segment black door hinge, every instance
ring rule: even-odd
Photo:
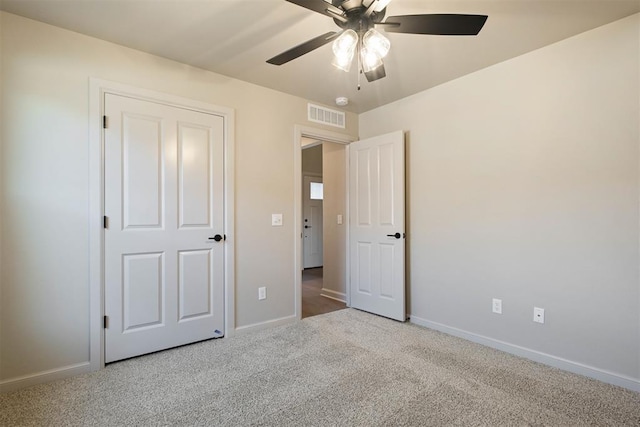
[[[103,216],[103,228],[106,229],[108,228],[108,218],[107,216]]]
[[[105,115],[103,115],[103,122],[102,124],[104,129],[107,129],[107,116]]]
[[[104,329],[108,328],[108,316],[105,315],[103,318],[103,327]]]

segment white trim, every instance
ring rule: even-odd
[[[225,233],[226,237],[225,246],[225,276],[224,280],[225,294],[225,336],[229,337],[234,335],[235,327],[235,113],[233,109],[227,109],[228,113],[225,116],[225,144],[224,151],[225,155],[224,164],[225,169],[224,174],[224,202],[225,208],[224,215]]]
[[[322,288],[321,291],[320,295],[327,298],[345,303],[346,303],[346,293],[343,293],[335,291],[330,289],[324,288]]]
[[[346,244],[345,253],[347,258],[345,266],[345,280],[346,306],[351,308],[351,293],[350,272],[351,266],[350,253],[351,255],[350,246],[350,182],[349,184],[350,176],[350,157],[351,153],[350,146],[347,145],[345,152],[345,186],[346,184],[345,193],[345,216],[342,223],[346,223],[346,231],[345,236]]]
[[[346,134],[338,133],[310,127],[295,125],[294,128],[293,149],[294,161],[294,199],[293,215],[294,225],[293,241],[294,247],[294,314],[295,319],[302,319],[302,294],[301,290],[302,262],[302,246],[301,242],[302,230],[302,152],[301,140],[303,136],[328,142],[342,144],[347,146],[346,154],[347,160],[346,190],[347,196],[347,209],[344,220],[348,221],[348,164],[349,166],[348,157],[349,153],[348,144],[358,139]],[[347,259],[346,279],[345,281],[347,289],[347,302],[349,299],[348,281],[349,275],[349,263]],[[348,227],[347,230],[347,240],[346,244],[348,245]],[[349,253],[347,246],[347,254]]]
[[[234,214],[235,166],[235,113],[233,109],[190,99],[95,78],[89,78],[89,85],[89,262],[89,278],[90,298],[89,307],[90,337],[89,360],[90,370],[95,371],[104,367],[104,331],[102,327],[102,319],[104,315],[104,266],[103,262],[104,238],[104,231],[102,227],[102,218],[104,214],[104,177],[102,117],[104,113],[104,95],[109,93],[220,116],[224,118],[224,131],[225,135],[224,150],[225,173],[224,202],[225,206],[224,217],[224,233],[227,237],[224,250],[225,264],[224,292],[225,296],[224,306],[225,314],[225,336],[232,336],[235,329],[235,231]]]
[[[410,322],[414,324],[432,329],[461,338],[508,353],[563,370],[598,380],[607,383],[622,387],[633,391],[640,392],[640,380],[590,366],[580,363],[509,343],[473,333],[453,327],[448,326],[440,323],[434,322],[411,315]]]
[[[27,387],[34,385],[62,379],[90,372],[92,370],[89,361],[77,364],[71,365],[64,367],[39,372],[6,380],[0,381],[0,393],[3,393]]]
[[[104,337],[104,331],[100,321],[104,315],[104,295],[103,278],[104,274],[103,251],[104,232],[101,219],[104,213],[103,180],[104,175],[103,152],[102,117],[104,113],[102,100],[104,96],[101,81],[90,78],[89,99],[89,209],[89,317],[89,361],[92,371],[96,371],[104,367],[104,353],[103,349]]]
[[[280,318],[252,324],[239,327],[234,331],[236,335],[244,334],[250,332],[262,330],[293,323],[299,320],[296,315],[292,315]]]
[[[319,145],[322,145],[323,141],[321,140],[317,140],[306,143],[305,144],[302,140],[301,142],[301,146],[302,150],[309,149],[315,147]],[[311,138],[306,138],[309,139]]]

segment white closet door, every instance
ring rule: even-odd
[[[223,335],[224,240],[217,241],[211,238],[223,233],[223,155],[224,121],[222,117],[170,106],[111,94],[107,94],[104,100],[108,126],[105,130],[105,214],[108,219],[105,235],[105,314],[109,317],[105,335],[105,361],[109,362]]]

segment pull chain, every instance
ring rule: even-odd
[[[361,54],[360,54],[362,47],[361,43],[362,43],[360,36],[358,39],[357,45],[357,49],[356,53],[357,57],[357,63],[358,67],[357,72],[357,90],[360,91],[361,89],[361,77],[362,71]]]

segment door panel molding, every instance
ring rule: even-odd
[[[235,249],[234,194],[235,134],[235,114],[233,109],[156,91],[144,89],[125,84],[90,77],[89,85],[89,239],[90,337],[89,359],[90,369],[94,371],[104,368],[104,331],[103,327],[104,305],[104,231],[103,226],[104,204],[104,143],[102,130],[104,111],[104,98],[107,93],[220,116],[224,119],[224,228],[224,233],[227,238],[224,248],[224,312],[225,336],[232,336],[235,330],[235,302],[234,293]]]

